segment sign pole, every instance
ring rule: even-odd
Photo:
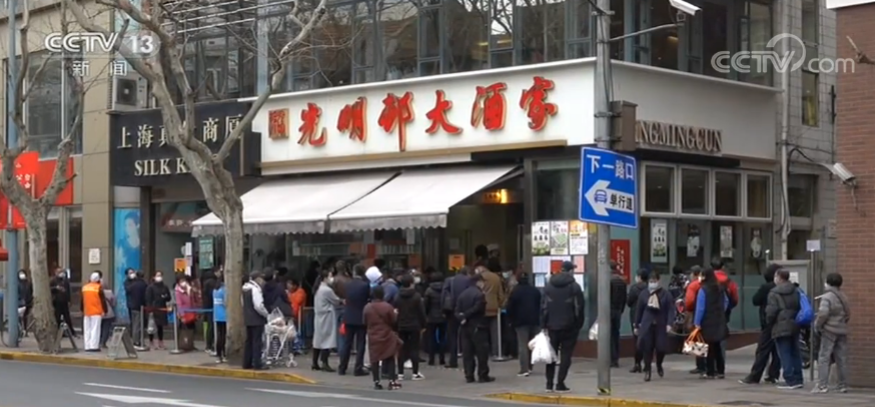
[[[609,266],[610,248],[610,226],[606,224],[599,224],[597,230],[597,279],[596,283],[598,336],[597,341],[597,387],[599,395],[611,395],[611,390],[611,344],[610,285],[611,271]],[[596,22],[597,40],[595,78],[596,141],[599,148],[610,150],[611,146],[610,137],[610,100],[611,86],[609,82],[611,65],[609,36],[611,23],[610,0],[597,0]]]

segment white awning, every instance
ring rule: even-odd
[[[411,170],[403,173],[367,196],[329,216],[331,232],[340,232],[364,230],[446,227],[446,217],[450,207],[456,204],[478,191],[503,180],[515,167],[503,166],[501,167],[468,167],[440,168],[424,170]]]
[[[394,171],[359,175],[330,176],[286,179],[266,182],[242,196],[244,230],[246,234],[276,234],[323,233],[328,215],[341,209],[360,199],[381,186],[394,176]],[[220,235],[224,232],[222,223],[216,215],[212,213],[193,222],[193,236]]]

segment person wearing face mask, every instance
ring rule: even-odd
[[[660,377],[664,377],[663,361],[669,346],[668,333],[675,318],[676,312],[673,298],[669,292],[660,286],[660,277],[658,272],[654,271],[650,274],[646,291],[641,292],[637,301],[635,333],[638,337],[637,347],[642,350],[644,366],[644,382],[651,381],[652,364],[655,354],[657,369],[657,373]]]
[[[713,269],[707,269],[702,273],[701,286],[697,295],[694,324],[700,331],[703,339],[708,345],[708,353],[706,359],[706,371],[701,378],[708,379],[723,379],[725,375],[725,363],[724,354],[721,347],[721,343],[728,335],[726,312],[729,308],[730,301],[726,290],[720,282]]]
[[[147,320],[151,319],[154,323],[154,332],[148,332],[149,346],[152,349],[165,349],[164,342],[164,328],[167,323],[167,311],[168,305],[171,300],[171,293],[168,286],[163,282],[163,272],[157,271],[153,279],[153,283],[146,289],[144,312],[148,315]],[[158,347],[155,347],[154,340],[157,335]]]
[[[410,361],[414,380],[422,380],[426,377],[419,372],[421,334],[426,325],[426,317],[422,297],[414,287],[414,277],[410,275],[405,275],[400,280],[401,287],[398,296],[394,305],[397,311],[397,325],[399,336],[403,343],[401,350],[398,356],[398,366],[399,376],[403,376],[405,364]]]
[[[20,269],[18,275],[19,282],[18,287],[19,308],[24,308],[24,310],[21,321],[21,326],[28,327],[28,322],[33,304],[33,286],[29,280],[25,269]],[[27,337],[27,329],[26,328],[23,333]]]
[[[498,315],[505,304],[506,298],[505,288],[500,276],[501,270],[500,265],[495,261],[491,263],[492,269],[481,266],[475,267],[475,273],[482,276],[484,287],[483,292],[486,299],[486,310],[485,314],[489,325],[489,336],[490,352],[491,356],[496,357],[501,356],[498,351],[500,338],[499,335],[499,326]]]
[[[58,271],[51,282],[50,288],[52,296],[52,302],[55,313],[56,322],[60,328],[61,321],[66,323],[69,330],[65,335],[76,337],[75,331],[73,329],[73,321],[70,314],[70,299],[71,293],[69,289],[69,283],[66,278],[66,273],[62,271]]]
[[[851,317],[851,310],[848,305],[849,301],[846,295],[841,289],[843,278],[840,273],[831,273],[826,276],[824,287],[824,294],[820,296],[820,303],[816,315],[813,327],[821,336],[819,355],[817,366],[819,379],[812,393],[825,393],[829,391],[828,385],[831,361],[835,364],[838,382],[835,391],[841,393],[847,392],[847,373],[849,321]]]
[[[475,368],[477,380],[481,383],[487,383],[495,381],[494,377],[489,376],[488,320],[485,314],[487,303],[484,292],[485,284],[482,273],[476,273],[468,278],[471,284],[458,296],[454,311],[455,318],[460,322],[464,372],[467,383],[475,383]]]
[[[89,283],[82,286],[82,303],[84,339],[84,350],[87,352],[100,352],[100,340],[101,320],[107,311],[105,294],[100,284],[100,275],[97,271],[90,275]]]
[[[142,309],[145,305],[147,287],[147,283],[142,279],[134,269],[130,268],[127,271],[127,279],[124,283],[124,288],[131,325],[131,332],[134,344],[138,347],[142,346],[144,335],[145,318],[141,314]]]
[[[691,332],[694,326],[694,318],[696,307],[696,300],[701,287],[702,273],[702,268],[697,265],[690,268],[690,283],[686,286],[684,301],[684,308],[686,313],[687,329]],[[688,373],[700,375],[705,373],[706,369],[706,357],[695,357],[696,367]]]
[[[552,348],[558,353],[560,361],[557,375],[555,362],[546,365],[546,388],[548,392],[567,392],[571,391],[565,383],[571,364],[573,351],[576,344],[579,332],[583,326],[585,320],[584,297],[581,286],[574,280],[573,271],[576,267],[574,263],[567,261],[562,264],[562,272],[552,275],[543,291],[542,302],[542,329],[547,330]]]
[[[776,264],[769,265],[763,274],[765,281],[754,295],[752,301],[754,306],[758,307],[759,311],[761,330],[755,354],[755,358],[749,375],[738,381],[742,384],[759,384],[768,364],[768,372],[764,380],[766,383],[775,384],[780,376],[780,362],[774,339],[772,337],[772,327],[766,323],[765,311],[769,292],[775,287],[774,278],[776,271],[781,267]]]
[[[336,372],[328,365],[328,359],[331,349],[336,348],[338,331],[336,313],[336,308],[340,306],[342,302],[333,289],[334,275],[327,270],[322,270],[321,281],[314,298],[314,334],[312,344],[313,352],[312,370],[319,370],[327,372]]]
[[[243,309],[244,323],[246,327],[246,333],[242,369],[265,370],[262,359],[262,355],[265,329],[268,320],[269,314],[264,302],[262,288],[265,283],[264,278],[264,273],[260,271],[255,271],[250,274],[249,279],[242,287],[243,295]]]
[[[615,368],[619,367],[620,333],[622,314],[626,307],[628,301],[627,294],[627,286],[626,281],[623,277],[623,268],[617,263],[611,260],[610,267],[612,271],[610,296],[611,320],[611,367]]]
[[[175,289],[176,314],[179,315],[178,325],[180,338],[177,339],[180,350],[187,351],[194,350],[194,333],[197,314],[188,310],[193,309],[195,303],[191,281],[191,277],[183,274],[179,274],[176,279],[177,283]]]
[[[627,296],[627,304],[629,311],[630,324],[633,329],[633,344],[635,344],[634,361],[634,365],[630,372],[633,373],[638,373],[642,372],[641,364],[643,356],[641,350],[637,345],[639,340],[638,336],[634,334],[634,330],[637,319],[636,315],[637,311],[638,299],[642,293],[646,291],[650,273],[649,270],[641,268],[637,273],[636,282],[630,286]]]

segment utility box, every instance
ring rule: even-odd
[[[611,134],[612,146],[614,150],[622,152],[632,152],[637,148],[636,135],[637,113],[637,104],[626,101],[611,101],[611,108],[612,117],[611,124]]]
[[[809,295],[813,294],[812,289],[813,285],[810,280],[813,273],[811,269],[811,262],[808,260],[774,260],[769,263],[779,265],[783,269],[788,270],[790,274],[790,280],[795,283],[798,283],[800,288],[801,288]]]

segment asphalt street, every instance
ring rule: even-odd
[[[335,389],[325,387],[242,380],[183,376],[170,374],[148,373],[3,361],[0,365],[0,407],[125,407],[148,406],[194,407],[238,407],[244,405],[253,405],[261,407],[282,406],[311,407],[507,407],[510,403],[424,395],[403,391],[386,391]]]

